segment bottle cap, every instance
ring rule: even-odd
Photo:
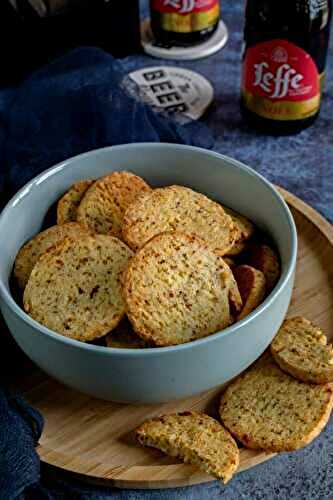
[[[193,60],[206,57],[215,53],[225,46],[228,39],[228,31],[224,22],[221,19],[216,30],[208,40],[190,47],[183,47],[166,45],[156,41],[153,35],[150,24],[150,19],[146,17],[141,24],[141,40],[144,51],[150,55],[158,58],[174,60]]]

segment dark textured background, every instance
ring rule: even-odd
[[[296,136],[276,138],[259,135],[245,126],[241,119],[238,103],[239,96],[240,62],[244,1],[230,0],[223,3],[223,16],[230,30],[230,39],[225,49],[211,58],[179,65],[198,71],[210,79],[215,89],[215,98],[213,106],[204,118],[216,137],[214,149],[243,161],[273,181],[285,187],[312,205],[333,222],[333,76],[332,43],[328,59],[328,69],[321,114],[315,125]],[[64,477],[44,475],[45,483],[53,494],[53,498],[106,500],[112,498],[133,500],[146,499],[176,500],[241,499],[304,499],[308,500],[333,498],[333,420],[317,440],[305,449],[292,454],[282,454],[264,464],[238,475],[226,486],[214,482],[199,486],[163,491],[122,491],[91,487],[87,485],[64,481]],[[156,64],[156,60],[143,55],[130,57],[124,60],[124,67],[128,71]],[[169,61],[162,64],[174,64]]]

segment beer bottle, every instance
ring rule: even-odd
[[[165,45],[191,46],[206,41],[214,32],[218,25],[220,14],[220,4],[219,0],[150,0],[151,26],[154,36],[157,41]]]
[[[321,95],[329,36],[329,28],[332,6],[330,0],[247,0],[244,36],[245,41],[243,58],[241,98],[241,108],[243,116],[253,125],[269,133],[278,134],[287,134],[296,133],[312,124],[319,114]]]
[[[0,59],[1,63],[0,80],[0,87],[16,84],[34,70],[44,64],[76,47],[85,46],[96,46],[110,52],[117,57],[123,57],[141,50],[139,15],[139,0],[4,0],[0,0],[0,22],[2,23],[0,33]]]

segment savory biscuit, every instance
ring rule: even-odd
[[[332,345],[327,345],[327,338],[321,329],[312,324],[309,320],[301,317],[296,317],[285,320],[273,341],[271,345],[271,352],[275,360],[282,369],[301,381],[320,384],[333,382],[333,350]]]
[[[88,235],[75,240],[68,238],[62,241],[42,255],[33,269],[25,289],[23,301],[25,310],[30,316],[43,325],[63,335],[82,341],[91,341],[106,334],[118,324],[124,315],[125,307],[121,289],[121,278],[131,256],[132,252],[126,245],[115,237],[104,235]]]
[[[251,250],[247,263],[251,266],[263,272],[265,276],[266,280],[266,287],[268,293],[273,289],[277,282],[280,276],[280,265],[279,258],[275,251],[270,247],[266,245],[254,245]]]
[[[85,193],[89,187],[93,184],[94,180],[83,180],[74,184],[62,197],[58,202],[57,207],[57,224],[64,224],[68,222],[72,222],[76,221],[78,207]]]
[[[248,265],[242,265],[233,268],[233,273],[237,283],[243,303],[243,307],[236,320],[241,320],[249,314],[261,304],[265,296],[266,288],[266,282],[265,275],[260,271]]]
[[[34,266],[41,255],[52,246],[58,243],[66,237],[77,238],[87,235],[89,231],[81,225],[75,222],[71,222],[66,224],[53,226],[43,231],[35,236],[30,240],[21,248],[16,257],[14,267],[14,274],[19,286],[23,291],[27,283],[31,272]]]
[[[281,370],[275,363],[270,355],[266,354],[247,371],[230,384],[222,396],[220,407],[220,415],[223,423],[234,436],[248,448],[265,450],[273,452],[292,451],[305,446],[317,437],[328,421],[333,405],[333,384],[319,385],[307,384],[296,380]]]
[[[236,264],[234,260],[230,257],[226,257],[225,255],[224,260],[225,262],[232,270],[235,265],[236,267]]]
[[[105,337],[107,347],[119,348],[130,349],[136,349],[149,347],[134,331],[129,321],[125,318],[116,328]]]
[[[123,172],[114,172],[110,175],[98,179],[86,192],[82,199],[77,211],[77,221],[89,228],[92,232],[100,234],[108,234],[121,237],[121,228],[125,211],[132,202],[143,193],[152,191],[151,189],[143,179],[129,172],[121,171]]]
[[[153,237],[163,232],[176,231],[199,236],[209,244],[221,255],[226,254],[235,242],[237,231],[231,217],[224,211],[222,207],[202,194],[181,186],[171,186],[163,188],[159,188],[145,194],[136,200],[127,210],[124,217],[123,232],[124,241],[134,250],[138,250]]]
[[[195,236],[176,232],[169,232],[157,236],[148,242],[132,259],[124,276],[124,293],[127,314],[137,334],[145,340],[159,346],[176,345],[206,336],[228,326],[231,321],[229,300],[233,300],[239,293],[231,272],[221,256],[217,255],[203,240]]]
[[[239,451],[236,443],[228,431],[217,421],[208,415],[188,411],[182,413],[166,415],[150,419],[142,424],[136,431],[136,437],[142,445],[156,448],[171,456],[179,458],[186,463],[198,466],[202,470],[227,483],[236,471],[239,465]]]
[[[237,230],[237,235],[234,243],[227,253],[228,255],[232,256],[240,254],[246,247],[246,242],[250,239],[254,232],[254,224],[248,219],[242,215],[235,211],[227,207],[223,206],[225,211],[232,219],[234,223]]]

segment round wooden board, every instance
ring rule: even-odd
[[[136,406],[116,404],[94,399],[69,389],[56,382],[40,372],[36,372],[18,383],[26,398],[32,405],[40,410],[45,419],[45,428],[38,447],[39,456],[43,462],[91,481],[123,488],[167,488],[211,481],[213,478],[191,466],[182,464],[156,450],[143,448],[134,443],[132,431],[139,423],[146,419],[159,414],[192,409],[207,412],[216,417],[217,405],[221,388],[209,392],[186,400],[155,406]],[[292,210],[298,230],[299,242],[298,263],[295,287],[289,315],[304,315],[315,322],[332,336],[333,329],[333,227],[315,211],[296,197],[281,189],[282,193]],[[240,470],[245,470],[272,457],[272,454],[242,449]]]

